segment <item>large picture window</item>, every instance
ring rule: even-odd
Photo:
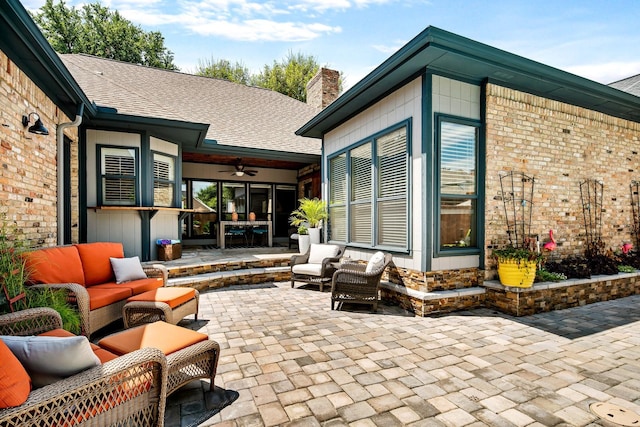
[[[153,160],[154,184],[154,206],[160,206],[169,207],[173,206],[176,185],[175,180],[175,158],[173,157],[157,153],[153,153]]]
[[[407,121],[373,136],[329,158],[329,240],[362,247],[382,247],[391,250],[408,250],[409,208],[408,204],[409,184],[408,158],[410,145],[408,139],[411,122]]]
[[[478,186],[478,153],[480,126],[478,121],[441,115],[436,118],[437,130],[438,192],[439,208],[439,251],[458,251],[472,249],[477,249],[477,235],[478,231],[477,220]]]
[[[107,206],[111,205],[132,206],[136,206],[138,197],[137,186],[137,149],[133,148],[99,147],[100,162],[101,204]]]

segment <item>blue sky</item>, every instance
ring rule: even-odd
[[[390,0],[314,0],[282,1],[232,0],[102,0],[102,4],[118,10],[131,21],[147,30],[161,31],[165,38],[165,45],[175,53],[174,62],[185,72],[193,72],[200,60],[213,58],[240,62],[255,74],[266,64],[282,60],[289,52],[313,55],[320,64],[343,72],[345,89],[352,86],[425,28],[431,25],[545,64],[603,83],[608,83],[640,73],[640,0],[553,0],[522,1]],[[44,4],[44,0],[21,0],[27,9],[35,10]],[[83,1],[67,0],[67,5],[80,6]]]

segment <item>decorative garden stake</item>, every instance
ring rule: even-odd
[[[586,245],[585,255],[590,258],[600,255],[604,252],[604,243],[602,240],[602,217],[603,195],[603,183],[594,179],[588,179],[580,183],[580,190],[583,209],[583,215],[585,227]]]

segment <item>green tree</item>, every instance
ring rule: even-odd
[[[52,0],[46,0],[45,4],[40,8],[40,12],[34,14],[33,18],[53,48],[60,53],[83,53],[105,58],[173,70],[178,70],[177,66],[173,62],[173,53],[164,46],[164,38],[160,32],[146,32],[120,15],[118,11],[112,11],[98,2],[86,4],[80,9],[73,7],[68,7],[63,0],[56,3]]]
[[[198,63],[195,74],[197,75],[222,79],[245,85],[251,84],[251,75],[247,67],[243,64],[237,61],[232,65],[230,61],[223,59],[216,59],[212,58],[207,60],[199,60]]]
[[[217,209],[217,184],[212,184],[198,191],[196,197],[208,206],[213,209]]]
[[[290,51],[285,59],[280,62],[274,61],[272,66],[266,65],[260,73],[252,77],[252,84],[276,91],[306,103],[306,85],[318,71],[320,67],[315,57],[311,55],[305,55],[301,53],[294,54]]]

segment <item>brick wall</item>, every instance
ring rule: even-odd
[[[500,199],[499,172],[515,171],[533,175],[535,179],[532,232],[540,235],[541,239],[547,238],[549,230],[553,228],[559,247],[550,257],[556,257],[584,253],[585,231],[579,183],[587,179],[595,179],[604,182],[602,225],[602,236],[607,247],[619,248],[623,242],[631,240],[632,220],[630,186],[631,180],[640,180],[640,124],[617,118],[593,111],[494,85],[488,83],[486,93],[486,166],[486,243],[488,249],[505,244],[507,240],[503,203]],[[486,250],[488,277],[493,277],[495,272],[490,250]]]
[[[34,247],[56,245],[57,238],[56,124],[70,121],[36,85],[0,50],[0,214],[5,215],[7,222],[16,226],[16,238],[25,241],[26,245]],[[21,123],[21,117],[35,111],[49,131],[47,136],[31,134]],[[69,129],[67,134],[77,147],[77,129]],[[75,206],[77,206],[77,178],[74,185]],[[77,171],[77,154],[71,168]],[[77,224],[77,207],[74,215]]]

